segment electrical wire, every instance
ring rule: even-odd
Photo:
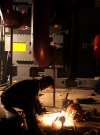
[[[26,71],[19,76],[13,79],[15,80],[12,81],[17,80],[23,75],[32,67],[34,66],[30,66]],[[33,64],[32,63],[32,65],[33,65]]]

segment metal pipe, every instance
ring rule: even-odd
[[[69,94],[70,93],[67,93],[65,99],[67,99]]]
[[[34,37],[32,45],[33,55],[34,60],[39,67],[46,67],[50,65],[51,61],[50,53],[49,32],[49,23],[50,17],[49,12],[50,12],[49,10],[50,6],[49,2],[50,4],[49,0],[33,0],[33,6],[34,4],[32,15],[33,13],[33,37]]]
[[[13,24],[13,0],[1,0],[0,2],[1,10],[3,17],[4,22],[6,25],[7,26],[12,26]]]
[[[2,38],[1,39],[2,35],[1,37],[2,33],[2,20],[0,16],[0,42]]]
[[[10,54],[11,52],[10,57],[10,85],[12,85],[12,66],[13,54],[13,28],[11,26],[11,34],[10,47]]]
[[[54,82],[53,95],[53,107],[55,107],[55,66],[53,69],[53,74]]]

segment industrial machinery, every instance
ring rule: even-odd
[[[49,75],[54,76],[55,73],[55,85],[58,87],[67,87],[70,82],[72,87],[72,81],[76,81],[74,86],[81,87],[90,87],[94,88],[96,81],[94,78],[95,76],[99,76],[99,72],[94,66],[95,64],[93,48],[93,38],[89,39],[91,34],[98,33],[95,25],[99,27],[99,22],[92,22],[92,20],[96,15],[99,19],[99,9],[95,11],[94,2],[89,3],[85,1],[73,0],[71,1],[67,0],[59,1],[53,0],[41,2],[42,1],[22,0],[12,0],[9,4],[9,0],[5,0],[0,2],[1,8],[1,40],[0,44],[3,44],[3,58],[1,58],[1,64],[3,67],[0,72],[1,72],[1,83],[10,82],[15,83],[15,82],[26,78],[35,77],[41,77],[45,75]],[[90,20],[89,17],[91,12],[95,13],[91,15]],[[90,24],[90,28],[88,30],[88,24]],[[86,7],[90,7],[87,11]],[[86,25],[86,29],[82,28]],[[90,48],[87,46],[91,44]],[[88,23],[87,22],[87,18],[89,19]],[[91,21],[93,25],[90,23]]]
[[[29,78],[39,78],[46,75],[50,75],[55,78],[55,87],[62,87],[73,86],[73,81],[77,87],[83,87],[94,88],[95,84],[98,81],[93,79],[96,76],[100,76],[99,70],[95,69],[95,63],[97,59],[98,68],[100,65],[99,57],[100,58],[98,47],[100,43],[98,36],[97,36],[100,31],[100,1],[96,0],[96,6],[95,8],[93,0],[91,0],[88,4],[87,0],[50,0],[50,4],[48,0],[31,0],[1,0],[0,3],[1,13],[0,20],[0,73],[0,83],[3,84],[11,84],[24,79]],[[67,109],[68,113],[68,117],[77,121],[82,120],[83,116],[83,111],[81,107],[77,104],[73,104],[69,105],[69,102],[72,103],[72,101],[67,99],[69,107]],[[60,125],[57,129],[61,129],[65,121],[64,117],[59,116],[54,119],[53,128],[57,130],[56,125],[57,120],[60,120]],[[16,127],[20,125],[24,122],[12,115],[9,119],[8,123],[12,120],[19,120]],[[54,97],[54,107],[55,105],[55,94]],[[95,35],[91,39],[90,35]],[[96,41],[93,39],[96,35]],[[6,121],[1,121],[1,127],[2,123]],[[88,129],[85,133],[87,134]],[[21,127],[23,130],[23,125]]]
[[[59,24],[59,21],[52,24],[52,23],[56,17],[57,15],[58,17],[56,10],[51,7],[52,12],[50,12],[50,21],[51,25],[48,25],[48,38],[46,35],[45,26],[46,24],[43,22],[41,22],[41,26],[42,24],[44,28],[42,31],[40,26],[39,29],[37,25],[39,20],[36,20],[32,21],[32,14],[31,16],[32,8],[32,1],[25,1],[27,2],[21,1],[13,1],[13,3],[8,6],[13,6],[13,11],[11,11],[11,15],[13,12],[13,18],[11,19],[6,18],[8,17],[4,17],[8,14],[1,8],[1,9],[3,13],[4,22],[2,22],[2,27],[4,27],[4,40],[5,48],[4,46],[5,56],[5,69],[3,72],[3,76],[2,82],[6,81],[11,82],[10,77],[12,77],[12,83],[14,83],[20,80],[32,77],[41,77],[45,75],[49,75],[53,76],[53,70],[55,67],[55,75],[57,79],[59,75],[61,77],[59,78],[65,77],[64,79],[60,79],[59,84],[57,80],[56,81],[56,86],[60,84],[60,85],[65,87],[67,85],[65,84],[66,76],[62,71],[62,75],[60,70],[64,71],[63,70],[66,59],[65,55],[68,35],[68,29],[62,30],[62,26],[61,21]],[[34,44],[38,44],[34,47],[32,41],[33,40],[32,35],[33,28],[32,24],[34,22],[34,33]],[[48,39],[48,45],[44,45],[47,44],[47,43],[43,43],[43,46],[41,41],[41,43],[35,43],[40,40],[41,40],[46,41],[47,37]],[[3,7],[5,5],[2,1],[2,6],[0,7]],[[44,38],[46,39],[36,39],[40,37]],[[41,47],[43,50],[43,54],[41,54]],[[42,14],[38,14],[39,18]],[[33,9],[38,12],[37,9]],[[33,46],[35,49],[32,50]],[[44,4],[43,6],[48,6]],[[44,36],[41,36],[41,32],[42,34]],[[36,5],[40,5],[38,4],[36,3]],[[15,16],[17,16],[16,20]],[[35,27],[37,28],[35,31]],[[12,63],[11,65],[11,61],[12,59]],[[37,22],[35,22],[33,21],[37,21]],[[44,3],[39,3],[42,4]],[[21,20],[19,19],[22,18]],[[36,33],[36,38],[35,36]]]

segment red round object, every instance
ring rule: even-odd
[[[100,59],[100,35],[99,33],[96,37],[95,35],[94,42],[94,58],[99,59]]]
[[[82,120],[84,112],[83,111],[80,105],[78,104],[73,104],[75,103],[71,104],[68,106],[66,111],[69,119],[72,120],[76,121],[74,122]]]

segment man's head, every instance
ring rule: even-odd
[[[40,89],[41,91],[45,91],[49,89],[54,87],[54,79],[50,76],[44,76],[46,77],[42,77],[40,80]]]

